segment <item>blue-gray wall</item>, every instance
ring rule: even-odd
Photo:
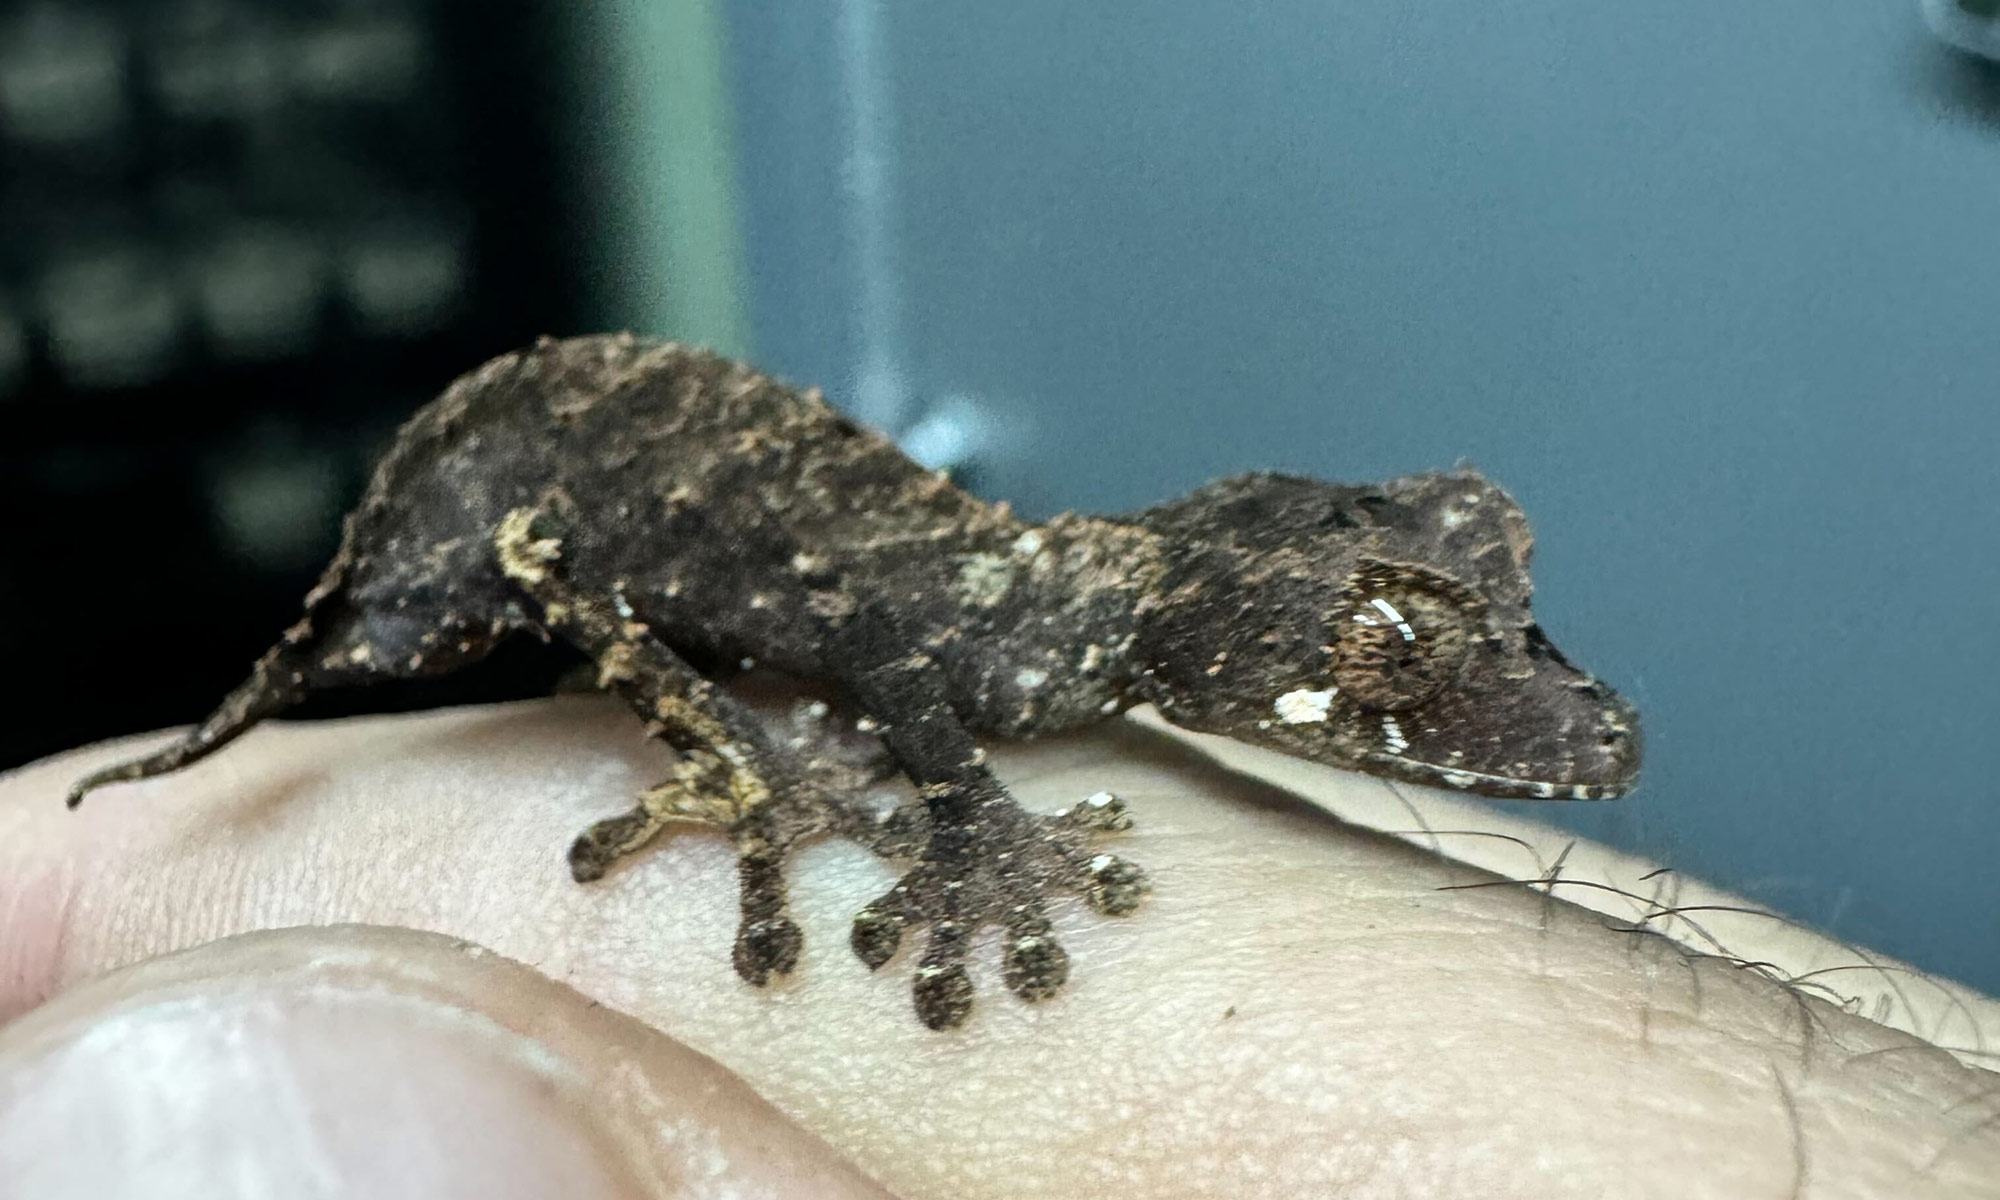
[[[2000,304],[2000,77],[1928,41],[1913,4],[1806,1],[1413,5],[1401,0],[893,5],[843,0],[826,8],[732,4],[728,24],[754,342],[767,365],[909,420],[940,396],[961,395],[995,427],[980,465],[983,489],[1037,510],[1134,508],[1228,471],[1270,466],[1353,480],[1441,468],[1468,457],[1512,490],[1535,519],[1543,622],[1573,657],[1629,690],[1646,712],[1652,758],[1643,791],[1612,806],[1550,806],[1537,813],[1735,887],[1843,935],[2000,991],[2000,500]]]

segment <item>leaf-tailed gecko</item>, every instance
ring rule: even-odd
[[[1070,969],[1045,912],[1050,896],[1071,890],[1108,915],[1133,912],[1149,886],[1142,870],[1094,843],[1130,823],[1121,803],[1102,792],[1055,816],[1024,811],[986,765],[974,736],[1017,738],[1074,729],[1148,702],[1169,719],[1331,765],[1496,796],[1590,799],[1618,795],[1634,782],[1640,747],[1633,708],[1557,652],[1530,617],[1529,525],[1510,497],[1469,469],[1354,487],[1270,474],[1239,475],[1126,517],[1061,515],[1038,525],[970,495],[807,393],[712,353],[624,335],[548,340],[467,373],[400,430],[298,620],[203,724],[159,752],[90,774],[69,795],[183,768],[317,689],[453,671],[521,632],[565,640],[595,661],[599,686],[618,693],[678,755],[669,775],[625,812],[587,828],[568,849],[573,877],[589,882],[670,825],[693,822],[728,834],[739,854],[741,909],[733,965],[753,985],[794,969],[803,938],[786,911],[784,863],[809,838],[844,835],[913,865],[853,919],[852,948],[871,969],[886,963],[912,928],[927,933],[912,985],[917,1016],[934,1029],[961,1024],[973,1004],[967,952],[983,926],[1003,927],[1005,986],[1027,1001],[1057,993]],[[745,658],[837,689],[878,733],[889,760],[918,787],[918,799],[881,819],[700,668]]]

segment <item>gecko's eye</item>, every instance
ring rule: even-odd
[[[1427,587],[1410,578],[1382,578],[1386,572],[1364,572],[1345,589],[1345,603],[1336,615],[1337,629],[1333,650],[1333,674],[1339,693],[1368,710],[1391,712],[1414,708],[1432,697],[1457,675],[1470,641],[1470,617],[1463,599],[1443,589]]]

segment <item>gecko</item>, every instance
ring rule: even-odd
[[[594,881],[671,826],[708,827],[734,843],[741,904],[732,965],[759,987],[797,967],[803,934],[787,912],[785,862],[804,843],[827,836],[851,838],[908,870],[852,919],[851,949],[873,971],[921,932],[911,987],[916,1016],[933,1030],[960,1026],[974,1006],[968,955],[983,929],[1000,927],[1004,987],[1028,1002],[1055,996],[1070,976],[1070,958],[1051,930],[1049,901],[1069,893],[1109,916],[1134,913],[1151,886],[1144,870],[1098,844],[1132,822],[1121,800],[1101,792],[1052,815],[1025,810],[989,768],[979,742],[1073,731],[1147,703],[1172,722],[1341,768],[1499,797],[1597,799],[1623,794],[1637,778],[1641,739],[1633,706],[1559,654],[1530,615],[1530,526],[1508,494],[1469,467],[1357,487],[1270,473],[1237,475],[1127,516],[1059,515],[1037,524],[966,492],[823,401],[736,360],[675,343],[621,334],[545,340],[467,372],[405,424],[379,463],[303,613],[206,720],[166,747],[77,781],[68,805],[102,785],[160,775],[193,764],[316,690],[453,672],[520,634],[565,641],[593,662],[597,686],[621,697],[676,754],[664,778],[570,844],[567,865],[577,882]],[[743,659],[831,689],[916,793],[885,814],[854,796],[850,778],[772,728],[725,684]]]

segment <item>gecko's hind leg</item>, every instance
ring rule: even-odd
[[[634,810],[598,822],[574,840],[568,855],[573,876],[581,882],[601,877],[616,859],[639,850],[670,824],[691,823],[727,833],[738,851],[741,915],[733,957],[739,976],[758,986],[795,967],[803,935],[787,914],[783,867],[787,854],[802,841],[828,831],[854,832],[866,821],[799,775],[793,757],[775,744],[755,712],[696,671],[643,624],[617,611],[616,598],[585,593],[563,578],[564,521],[551,510],[523,508],[510,513],[496,533],[495,547],[503,572],[541,607],[545,627],[589,656],[597,665],[599,686],[618,693],[680,757],[668,779],[643,794]]]

